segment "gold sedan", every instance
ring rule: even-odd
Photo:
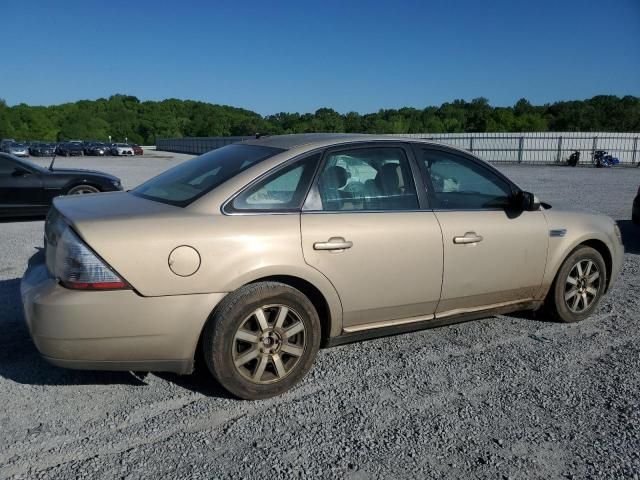
[[[66,368],[191,372],[198,353],[221,385],[243,399],[265,398],[287,391],[309,371],[321,345],[333,345],[453,323],[517,310],[545,308],[549,315],[566,323],[588,318],[620,271],[624,253],[619,230],[607,216],[556,210],[521,189],[488,164],[461,150],[420,140],[366,135],[309,134],[268,137],[223,147],[183,163],[129,191],[56,199],[45,224],[45,258],[33,258],[20,286],[26,320],[37,348],[49,362]]]

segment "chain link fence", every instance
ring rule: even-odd
[[[603,150],[619,159],[620,165],[637,166],[640,162],[640,133],[602,133],[582,132],[548,133],[528,132],[530,133],[515,133],[493,134],[482,133],[472,134],[411,134],[399,135],[404,137],[426,139],[450,145],[470,151],[481,158],[492,163],[515,164],[537,164],[544,165],[565,163],[574,150],[580,152],[580,165],[588,165],[592,164],[592,151]],[[253,135],[244,137],[203,137],[158,139],[156,144],[157,150],[195,154],[200,154],[230,144],[253,138]]]

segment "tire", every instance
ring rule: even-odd
[[[565,260],[559,270],[547,296],[546,306],[549,314],[556,320],[566,323],[573,323],[583,320],[592,314],[604,294],[607,282],[607,272],[605,263],[601,254],[591,247],[581,246],[574,250]]]
[[[100,190],[94,186],[83,184],[72,187],[67,193],[67,195],[78,195],[85,194],[96,193],[100,192]]]
[[[302,379],[312,367],[320,345],[321,329],[317,312],[308,298],[295,288],[276,282],[263,282],[244,286],[225,297],[208,321],[203,332],[203,353],[208,369],[221,386],[237,397],[249,400],[263,399],[278,395],[290,389]]]

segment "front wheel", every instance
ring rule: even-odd
[[[262,282],[245,286],[227,296],[217,308],[207,324],[203,333],[203,350],[207,366],[218,382],[231,393],[241,398],[251,400],[268,398],[285,392],[299,382],[312,367],[320,345],[320,323],[317,312],[308,298],[295,288],[276,282]]]
[[[607,275],[605,263],[601,254],[596,250],[590,247],[582,246],[573,251],[561,266],[547,297],[547,309],[554,318],[562,322],[571,323],[580,321],[588,317],[595,309],[603,295],[606,287]]]
[[[69,190],[66,195],[78,195],[94,193],[99,193],[100,190],[90,185],[77,185]]]

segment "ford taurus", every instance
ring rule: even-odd
[[[244,399],[266,398],[287,391],[309,371],[321,345],[333,345],[464,321],[510,311],[544,308],[548,315],[562,322],[577,322],[592,314],[620,271],[624,251],[617,225],[607,216],[557,210],[517,186],[496,169],[463,150],[415,139],[360,135],[313,134],[267,137],[222,147],[176,166],[130,191],[57,198],[45,224],[45,256],[33,259],[20,285],[26,320],[37,349],[53,364],[67,368],[191,372],[198,354],[222,387]]]

